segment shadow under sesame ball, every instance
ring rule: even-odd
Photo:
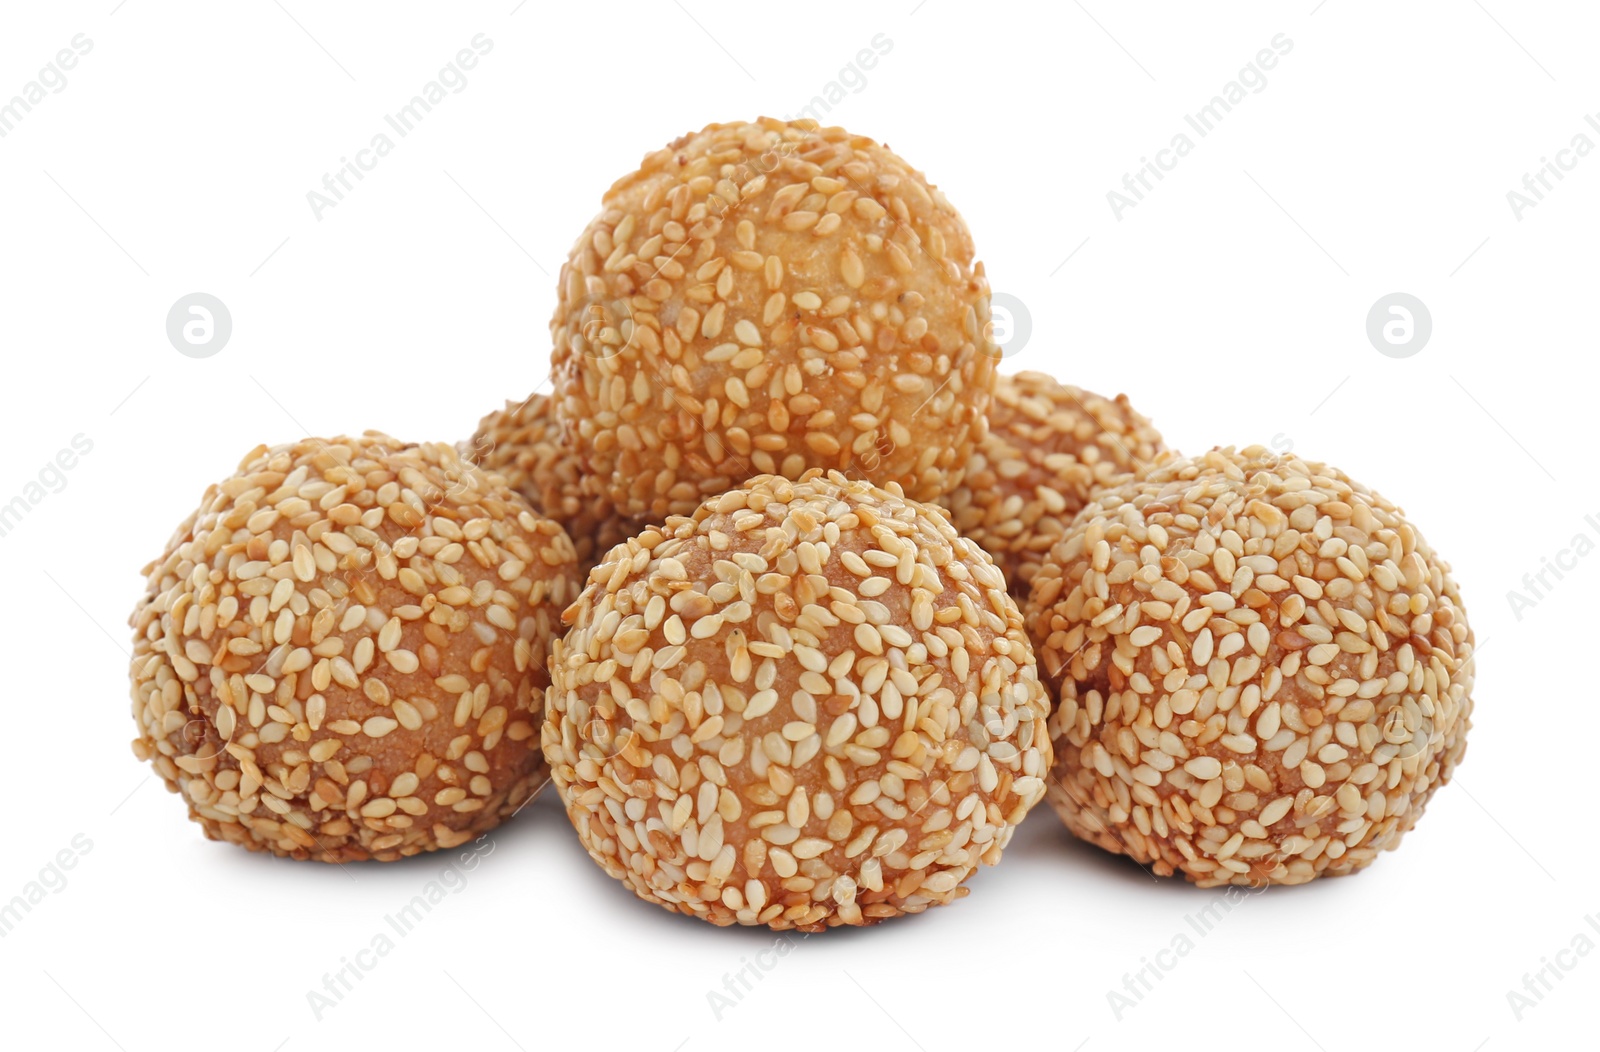
[[[1043,668],[1060,699],[1049,723],[1057,752],[1049,800],[1071,830],[1083,839],[1203,886],[1305,883],[1319,876],[1351,874],[1398,845],[1462,758],[1473,704],[1474,641],[1451,571],[1397,507],[1333,468],[1255,446],[1166,463],[1144,478],[1106,489],[1082,511],[1034,578],[1026,616]]]
[[[549,641],[579,584],[572,544],[556,523],[537,516],[500,479],[477,470],[447,445],[409,445],[372,431],[362,436],[252,450],[232,477],[212,486],[160,558],[146,567],[147,590],[133,614],[132,699],[139,735],[133,747],[184,800],[208,837],[279,855],[320,861],[389,860],[464,843],[511,815],[548,778],[538,744]]]
[[[996,566],[939,512],[866,482],[813,470],[797,481],[763,475],[613,549],[566,615],[572,628],[554,647],[543,741],[553,778],[581,840],[598,864],[645,900],[710,922],[805,930],[864,925],[955,900],[979,864],[995,864],[1027,810],[1043,797],[1051,753],[1045,727],[1047,704],[1018,611]]]
[[[965,223],[949,201],[901,158],[870,139],[808,121],[713,124],[645,157],[639,170],[615,182],[561,270],[552,331],[557,418],[609,498],[628,517],[691,513],[701,501],[764,472],[795,478],[809,468],[833,469],[900,486],[913,499],[934,500],[958,483],[982,426],[1000,352],[991,339],[988,286]]]

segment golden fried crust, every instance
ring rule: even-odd
[[[370,431],[361,438],[314,439],[249,453],[234,476],[212,487],[160,558],[146,567],[147,592],[133,613],[132,711],[140,733],[133,747],[187,803],[208,836],[281,855],[335,862],[396,858],[463,843],[516,810],[548,776],[535,739],[547,680],[543,662],[562,608],[576,595],[578,579],[573,545],[555,522],[537,516],[502,481],[469,465],[449,445],[409,445]]]
[[[809,467],[833,469],[901,486],[914,499],[934,500],[957,485],[980,432],[999,354],[991,338],[988,286],[963,220],[941,193],[889,149],[839,129],[765,119],[755,123],[712,125],[646,157],[640,169],[615,183],[562,269],[552,330],[558,419],[612,500],[629,516],[691,513],[701,501],[762,472],[796,478]]]
[[[1291,884],[1357,871],[1400,842],[1462,757],[1472,708],[1475,642],[1449,568],[1396,506],[1327,466],[1257,447],[1180,460],[1103,492],[1083,512],[1035,576],[1028,606],[1028,624],[1059,702],[1050,724],[1057,751],[1050,801],[1077,836],[1200,885]]]
[[[710,922],[813,931],[836,925],[862,925],[954,900],[978,864],[994,864],[1027,809],[1042,797],[1051,755],[1044,724],[1047,706],[1019,613],[993,563],[935,511],[889,490],[813,470],[796,482],[764,475],[614,549],[567,614],[572,629],[555,647],[543,740],[554,778],[582,841],[598,863],[646,900]]]

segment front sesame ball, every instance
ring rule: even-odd
[[[389,860],[464,843],[512,814],[548,777],[538,746],[548,643],[579,583],[572,544],[556,523],[536,516],[502,481],[464,462],[450,445],[409,445],[372,431],[359,438],[313,439],[249,453],[233,476],[211,487],[159,559],[146,567],[147,591],[133,614],[132,700],[139,733],[133,747],[184,800],[208,837],[279,855],[323,861]]]
[[[1034,579],[1027,617],[1048,677],[1060,692],[1050,725],[1057,752],[1050,801],[1078,836],[1203,886],[1304,883],[1318,876],[1352,874],[1397,845],[1462,758],[1472,705],[1474,641],[1450,570],[1396,506],[1332,468],[1254,446],[1165,464],[1146,477],[1105,491],[1081,513]]]
[[[505,408],[485,415],[473,437],[463,445],[462,454],[487,471],[502,474],[509,485],[527,500],[535,512],[558,521],[573,542],[580,574],[585,574],[612,546],[637,532],[645,523],[621,516],[599,489],[596,479],[583,471],[577,457],[560,435],[549,397],[535,393],[519,403],[507,401]]]
[[[647,901],[721,925],[739,924],[814,931],[837,925],[864,925],[954,900],[979,863],[996,864],[1016,825],[1043,795],[1051,754],[1045,724],[1047,704],[1019,613],[995,565],[938,512],[862,481],[811,470],[798,481],[763,475],[613,549],[566,616],[572,629],[555,647],[543,741],[554,779],[585,848],[606,871]]]
[[[914,499],[934,500],[957,485],[981,428],[999,354],[991,338],[988,286],[964,221],[939,190],[885,146],[841,129],[763,119],[758,122],[712,125],[646,157],[640,169],[615,183],[562,269],[551,331],[559,417],[585,462],[627,515],[689,514],[703,500],[764,472],[795,478],[809,468],[835,469],[883,483],[894,480]]]
[[[1160,433],[1120,395],[1114,400],[1062,383],[1039,371],[1000,376],[987,415],[988,429],[973,455],[961,485],[941,501],[958,530],[978,543],[1001,566],[1014,596],[1024,601],[1037,568],[1073,518],[1097,491],[1134,473],[1148,470],[1166,449]]]

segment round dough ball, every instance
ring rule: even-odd
[[[1051,755],[1045,724],[1047,703],[1019,612],[992,562],[935,510],[868,483],[812,470],[798,482],[764,475],[614,549],[567,615],[573,626],[555,648],[543,741],[554,779],[582,842],[599,865],[647,901],[721,925],[739,924],[814,931],[833,925],[865,925],[963,896],[962,882],[982,863],[994,864],[1028,809],[1043,796]]]
[[[1057,755],[1051,801],[1074,834],[1170,875],[1178,871],[1200,886],[1290,884],[1357,871],[1397,844],[1462,758],[1472,705],[1475,644],[1450,570],[1396,506],[1332,468],[1256,447],[1222,450],[1160,466],[1146,478],[1106,490],[1082,512],[1035,578],[1027,617],[1048,677],[1060,692],[1051,727]]]
[[[462,454],[485,470],[503,475],[509,485],[527,500],[536,513],[558,521],[573,542],[580,572],[585,575],[614,545],[638,532],[645,522],[620,515],[592,477],[581,470],[581,464],[561,437],[553,415],[553,404],[547,396],[536,393],[518,404],[508,401],[504,409],[485,415],[471,440],[462,448]]]
[[[640,169],[615,183],[562,269],[552,330],[558,419],[613,501],[628,515],[689,514],[703,500],[762,472],[794,478],[813,466],[899,483],[913,499],[935,500],[957,484],[980,433],[999,354],[991,335],[988,286],[964,222],[944,196],[898,156],[869,139],[810,122],[714,124],[646,157]]]
[[[135,635],[131,674],[136,756],[149,760],[209,837],[280,855],[331,862],[395,858],[462,844],[514,813],[548,777],[538,744],[550,638],[579,584],[572,544],[556,523],[536,516],[504,483],[464,462],[449,444],[409,445],[372,431],[360,438],[314,439],[250,452],[233,476],[211,487],[160,558],[146,567],[147,591],[131,617]]]
[[[1149,469],[1167,447],[1150,421],[1133,410],[1124,394],[1110,400],[1035,371],[1000,376],[988,413],[988,430],[968,464],[963,484],[941,501],[958,530],[978,543],[1002,568],[1014,597],[1024,601],[1039,565],[1074,517],[1096,492],[1128,475]]]

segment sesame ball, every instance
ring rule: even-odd
[[[552,401],[544,395],[535,394],[520,402],[507,402],[505,408],[485,415],[472,439],[463,446],[462,453],[486,471],[498,473],[529,503],[536,513],[553,519],[565,529],[575,548],[580,573],[585,574],[614,545],[637,532],[645,523],[621,516],[590,475],[582,471],[580,462],[560,436],[553,414]]]
[[[1097,491],[1128,475],[1148,468],[1166,448],[1151,422],[1133,410],[1124,394],[1111,399],[1062,383],[1039,371],[1000,376],[987,416],[988,430],[969,462],[963,483],[941,501],[958,530],[978,543],[1001,566],[1014,596],[1023,601],[1039,565],[1075,515]]]
[[[1035,577],[1027,616],[1047,677],[1060,693],[1050,726],[1057,753],[1049,798],[1068,826],[1082,838],[1203,886],[1304,883],[1318,876],[1351,874],[1397,844],[1462,758],[1472,705],[1474,642],[1451,571],[1395,505],[1328,466],[1254,447],[1172,462],[1102,493],[1083,511]]]
[[[888,489],[813,470],[797,481],[763,475],[615,548],[566,615],[571,631],[555,647],[543,740],[554,778],[582,842],[601,867],[647,901],[712,922],[815,931],[838,925],[864,925],[958,899],[979,863],[994,864],[1027,810],[1043,796],[1051,754],[1045,726],[1047,703],[1020,615],[996,566],[939,513]]]
[[[957,484],[979,436],[999,354],[991,335],[988,285],[964,221],[944,196],[901,158],[870,139],[807,122],[713,124],[645,157],[639,170],[615,182],[561,271],[552,331],[558,419],[617,506],[629,515],[690,514],[703,500],[764,472],[795,478],[809,468],[835,469],[883,483],[895,480],[913,499],[935,500]]]
[[[150,762],[209,837],[284,856],[333,862],[393,859],[462,844],[514,812],[548,778],[538,743],[549,640],[578,584],[573,546],[556,523],[537,516],[502,481],[465,463],[450,445],[409,445],[372,431],[360,438],[313,439],[248,453],[233,476],[211,487],[160,558],[146,567],[147,591],[132,615],[135,637],[131,673],[136,755]]]

